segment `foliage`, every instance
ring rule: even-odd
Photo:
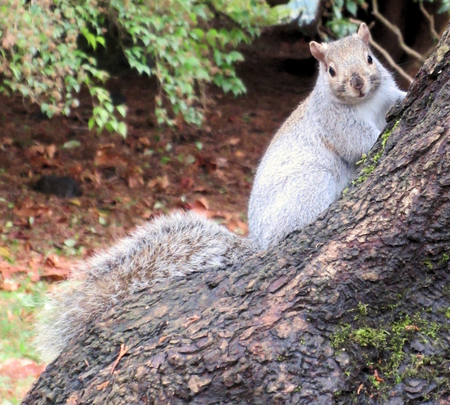
[[[450,0],[413,0],[416,2],[423,2],[436,3],[434,2],[440,3],[440,8],[439,6],[438,13],[450,12]]]
[[[25,98],[40,105],[42,110],[50,117],[59,113],[68,114],[80,104],[76,96],[84,85],[88,88],[93,101],[93,115],[89,122],[89,127],[105,128],[126,135],[126,126],[116,117],[125,116],[126,110],[124,106],[114,106],[109,93],[103,86],[108,77],[108,73],[99,69],[93,53],[110,52],[108,39],[114,33],[130,65],[141,74],[154,75],[159,82],[159,92],[156,99],[158,123],[175,123],[175,118],[181,117],[186,121],[200,126],[207,101],[204,84],[214,83],[225,91],[236,95],[244,92],[245,88],[234,69],[235,62],[242,60],[242,55],[234,49],[243,42],[249,42],[258,32],[257,27],[265,18],[264,0],[249,0],[238,3],[234,0],[197,1],[193,0],[130,0],[39,0],[31,2],[24,0],[0,0],[0,72],[5,76],[0,90],[10,93],[19,93]]]
[[[341,37],[347,36],[356,32],[357,26],[353,23],[350,22],[349,17],[356,17],[357,15],[358,8],[367,8],[367,4],[365,0],[333,0],[331,10],[332,17],[328,24],[331,29],[336,36]]]

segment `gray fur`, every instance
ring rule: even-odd
[[[151,286],[160,280],[203,270],[212,270],[226,266],[251,255],[253,251],[251,242],[247,239],[241,238],[219,225],[193,213],[182,214],[177,213],[169,216],[160,217],[138,228],[128,237],[121,240],[114,246],[87,261],[83,262],[74,269],[69,280],[63,283],[52,293],[39,317],[36,344],[46,359],[54,359],[73,337],[81,333],[87,323],[109,308],[115,305],[124,297]]]
[[[357,160],[371,149],[385,125],[385,114],[392,105],[406,94],[398,89],[391,75],[370,52],[366,45],[368,41],[368,30],[364,24],[357,34],[326,45],[311,43],[311,51],[320,62],[319,75],[314,89],[310,95],[292,114],[278,131],[268,148],[258,168],[249,202],[249,227],[251,240],[262,250],[275,244],[292,231],[300,229],[312,222],[337,198],[355,173]],[[353,89],[350,83],[356,76],[358,84],[365,83],[361,91],[366,95],[360,99],[358,90]],[[330,66],[335,70],[335,76],[331,77],[329,70]],[[369,53],[374,61],[369,65],[368,58]]]

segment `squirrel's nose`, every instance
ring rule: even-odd
[[[362,89],[364,85],[364,81],[358,74],[354,73],[353,73],[350,81],[350,85],[356,90],[358,90],[358,91]]]

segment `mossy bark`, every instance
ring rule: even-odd
[[[419,72],[403,104],[392,111],[387,129],[392,131],[375,168],[363,182],[352,188],[311,226],[290,237],[274,249],[254,256],[228,269],[201,273],[170,281],[131,297],[90,324],[45,371],[24,400],[23,404],[347,404],[395,404],[444,403],[448,390],[450,359],[450,110],[450,32],[448,27],[435,51]],[[382,146],[380,141],[371,155],[376,155]],[[369,155],[366,165],[373,164]]]

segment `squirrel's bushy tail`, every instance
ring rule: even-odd
[[[129,236],[121,240],[114,246],[76,267],[68,281],[61,284],[49,297],[38,319],[36,345],[45,359],[53,359],[74,336],[79,334],[89,321],[115,304],[124,297],[151,285],[159,280],[203,270],[222,267],[249,256],[253,251],[251,243],[248,239],[241,238],[219,225],[193,213],[177,213],[158,218],[138,228]]]

